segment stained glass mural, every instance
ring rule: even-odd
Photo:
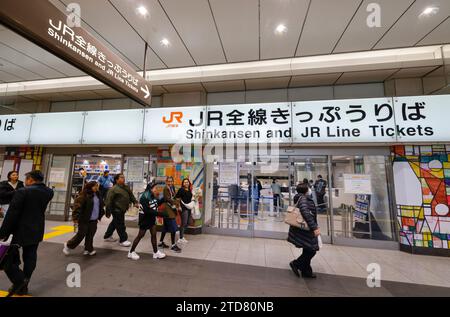
[[[450,145],[439,145],[427,146],[421,145],[409,146],[401,145],[392,147],[395,190],[397,206],[397,215],[400,237],[400,243],[413,247],[438,248],[450,249],[450,149]]]

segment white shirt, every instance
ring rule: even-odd
[[[12,182],[8,182],[11,186],[12,187],[15,189],[17,188],[18,183],[17,181],[14,185]]]

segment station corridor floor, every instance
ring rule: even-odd
[[[45,240],[39,248],[38,265],[30,284],[31,296],[216,296],[250,297],[255,296],[450,296],[450,258],[415,255],[397,251],[326,245],[318,252],[312,263],[318,279],[308,280],[295,277],[287,264],[300,254],[299,250],[282,240],[220,236],[206,234],[185,236],[189,241],[179,255],[166,249],[168,257],[162,260],[152,259],[149,233],[141,242],[136,251],[142,256],[138,262],[127,259],[128,249],[102,239],[107,223],[100,223],[94,244],[98,255],[91,257],[83,256],[81,245],[68,256],[63,255],[62,246],[73,234],[72,223],[47,221]],[[381,287],[369,288],[366,282],[368,276],[367,267],[369,263],[378,263],[381,269]],[[81,269],[81,288],[69,288],[66,283],[69,273],[66,269],[70,263],[79,264]],[[3,272],[0,276],[0,296],[4,295],[10,284]],[[136,234],[137,228],[127,228],[131,241]]]

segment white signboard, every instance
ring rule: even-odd
[[[130,158],[126,161],[128,162],[127,169],[127,174],[126,181],[129,182],[142,182],[144,178],[144,159],[138,159]]]
[[[344,174],[344,192],[347,194],[372,194],[371,179],[370,175],[362,174]]]
[[[28,115],[0,115],[0,145],[24,145],[28,143],[28,141],[32,119],[32,115],[26,114]]]
[[[54,167],[50,169],[49,182],[54,183],[65,183],[65,168],[56,168]]]
[[[374,99],[340,100],[320,101],[296,102],[292,103],[292,109],[293,139],[294,143],[336,143],[359,142],[395,142],[396,138],[395,131],[394,111],[391,98],[376,98]]]
[[[403,97],[394,98],[395,110],[395,115],[397,126],[398,142],[450,142],[450,128],[449,124],[450,112],[450,96],[446,95],[437,95],[435,96]]]
[[[82,133],[84,118],[83,112],[68,112],[64,113],[41,113],[34,115],[30,136],[30,144],[48,145],[59,144],[80,144],[82,139]]]
[[[290,103],[265,103],[263,104],[246,104],[219,106],[210,106],[207,108],[206,123],[206,133],[204,137],[207,143],[262,143],[267,142],[290,143],[292,140],[291,115]]]
[[[145,111],[144,136],[144,144],[173,144],[198,143],[202,143],[202,135],[205,125],[204,114],[205,116],[205,107],[183,107],[173,108],[167,108],[149,109]]]
[[[138,144],[142,142],[142,128],[144,120],[144,110],[133,109],[131,110],[96,111],[87,112],[84,124],[83,135],[83,144]]]
[[[239,184],[239,164],[237,163],[219,163],[219,183],[220,185],[224,185]]]

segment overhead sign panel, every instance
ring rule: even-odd
[[[71,26],[66,15],[47,0],[0,0],[0,22],[36,44],[109,86],[145,106],[149,106],[151,102],[151,85],[131,67],[102,43],[80,26]]]
[[[338,143],[361,142],[396,142],[396,137],[394,107],[391,98],[373,98],[371,99],[335,100],[323,101],[293,102],[292,108],[293,139],[294,143]]]

